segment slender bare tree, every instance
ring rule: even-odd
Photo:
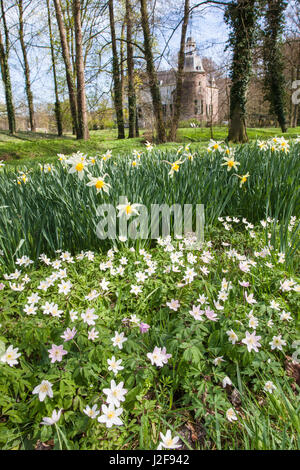
[[[15,111],[13,101],[11,82],[10,75],[10,70],[8,62],[9,50],[9,43],[10,45],[8,27],[7,27],[5,10],[3,0],[1,0],[1,22],[3,26],[4,32],[5,42],[4,44],[2,34],[0,28],[0,58],[1,74],[4,86],[6,105],[9,131],[13,135],[16,131],[16,126]]]
[[[85,88],[84,66],[83,57],[82,37],[81,20],[81,0],[73,0],[73,8],[74,16],[75,32],[76,54],[76,65],[77,87],[77,102],[78,124],[78,129],[77,138],[86,140],[89,139],[89,135],[87,115],[86,97]]]
[[[46,0],[47,8],[48,19],[49,37],[51,54],[52,68],[54,84],[55,98],[55,113],[57,129],[58,136],[62,136],[63,132],[62,120],[61,109],[61,104],[59,98],[58,91],[58,87],[56,71],[56,64],[54,46],[54,42],[53,38],[52,27],[50,7],[50,0]]]
[[[184,13],[182,25],[181,36],[180,48],[178,58],[178,66],[176,76],[176,83],[174,105],[170,133],[169,137],[171,141],[175,141],[180,117],[181,110],[182,94],[182,89],[184,68],[185,56],[185,50],[186,36],[189,19],[190,11],[190,0],[185,0],[184,7]]]
[[[145,58],[150,90],[152,99],[153,109],[156,123],[157,139],[160,144],[166,141],[166,131],[165,124],[163,116],[163,111],[160,90],[157,75],[156,69],[155,69],[153,53],[152,48],[152,40],[149,23],[149,17],[147,9],[147,0],[140,0],[141,14],[141,22],[143,31],[144,41],[144,56]]]
[[[24,65],[25,87],[26,94],[28,106],[30,128],[32,132],[36,132],[36,127],[34,111],[33,96],[31,88],[30,69],[27,54],[27,48],[25,43],[24,34],[24,9],[23,0],[17,0],[17,4],[19,13],[19,38],[23,57]]]
[[[73,131],[78,137],[78,120],[77,113],[76,92],[75,85],[73,77],[73,72],[68,42],[67,39],[66,30],[63,18],[61,4],[60,0],[54,0],[54,4],[55,8],[57,21],[60,37],[62,53],[63,58],[65,66],[67,84],[68,88],[69,96],[70,108],[72,117],[73,127]]]
[[[114,97],[113,95],[114,101],[117,120],[118,134],[118,139],[124,139],[125,137],[124,119],[123,112],[123,108],[122,85],[120,75],[119,59],[118,56],[116,38],[115,26],[114,11],[114,5],[113,0],[108,0],[110,22],[111,38],[113,57],[112,56],[113,72]]]

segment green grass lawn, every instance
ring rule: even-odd
[[[46,134],[26,132],[19,132],[13,137],[3,130],[0,134],[0,159],[4,160],[11,165],[20,165],[21,159],[23,164],[30,165],[34,162],[50,162],[56,160],[57,153],[71,154],[78,151],[89,154],[89,155],[103,153],[109,149],[116,153],[122,154],[129,153],[134,149],[140,149],[144,148],[144,143],[150,133],[142,129],[139,138],[120,140],[117,139],[117,130],[102,130],[98,131],[90,131],[90,141],[76,140],[73,135],[68,134],[61,138],[53,134]],[[192,149],[195,150],[206,146],[210,139],[210,129],[206,128],[183,128],[178,131],[178,143],[192,142]],[[248,128],[248,135],[251,140],[260,139],[266,139],[272,136],[281,135],[280,128]],[[227,127],[216,127],[213,132],[215,140],[224,140],[227,135]],[[300,127],[291,129],[285,134],[286,138],[292,138],[300,134]],[[163,148],[170,148],[174,147],[175,143],[167,143],[158,147]]]

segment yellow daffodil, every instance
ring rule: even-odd
[[[98,177],[94,177],[89,174],[88,173],[88,177],[90,181],[87,184],[87,186],[92,187],[94,186],[96,188],[97,192],[97,194],[101,191],[108,193],[111,186],[107,183],[104,180],[107,175],[107,174]]]
[[[237,165],[240,165],[240,163],[234,160],[234,156],[232,155],[233,156],[225,157],[222,159],[226,161],[220,165],[224,166],[227,165],[227,171],[229,171],[233,168],[237,170]]]
[[[240,187],[244,186],[242,185],[246,183],[249,176],[250,176],[248,172],[247,174],[241,176],[239,175],[235,175],[242,180],[240,182]]]
[[[171,165],[171,169],[169,173],[168,172],[169,176],[173,177],[174,173],[174,172],[178,172],[181,164],[183,164],[185,160],[183,160],[179,159],[172,163],[173,162],[164,161],[167,163],[170,165]]]

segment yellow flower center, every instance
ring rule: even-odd
[[[176,163],[175,162],[172,166],[172,168],[174,171],[178,171],[179,169],[179,165]]]
[[[99,189],[103,188],[104,184],[105,183],[101,180],[98,180],[95,185],[97,189]]]
[[[227,163],[227,165],[231,168],[234,166],[235,162],[233,160],[229,160]]]
[[[219,145],[217,144],[216,143],[213,147],[215,150],[219,148]]]
[[[107,419],[112,419],[115,415],[115,413],[114,412],[110,412],[111,413],[108,413],[107,417],[109,418]]]
[[[77,172],[78,171],[79,172],[83,170],[84,166],[83,163],[78,163],[75,168]]]
[[[132,210],[131,205],[127,205],[125,210],[126,212],[126,214],[128,214],[132,213]]]

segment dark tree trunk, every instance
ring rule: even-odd
[[[83,59],[82,36],[81,21],[80,0],[73,0],[73,6],[75,29],[76,55],[76,65],[77,87],[77,99],[78,121],[78,133],[77,138],[87,140],[89,139],[89,135],[87,115],[86,97],[85,88],[84,66]]]
[[[125,48],[124,44],[125,44],[124,38],[124,34],[126,25],[126,18],[123,23],[122,22],[120,41],[120,79],[121,83],[122,99],[122,108],[123,110],[124,98],[125,78],[125,70],[124,72],[125,66]]]
[[[147,9],[147,0],[140,0],[141,10],[141,19],[144,38],[144,54],[145,58],[150,90],[152,99],[153,109],[156,121],[157,139],[160,144],[166,142],[166,132],[165,125],[163,117],[163,113],[161,97],[160,92],[157,75],[154,64],[154,61],[151,43],[151,35],[150,31],[148,14]]]
[[[136,94],[135,97],[135,137],[139,137],[139,127],[138,112],[136,100]]]
[[[9,130],[10,134],[14,134],[16,131],[16,126],[15,113],[12,94],[9,65],[8,63],[9,43],[9,37],[4,8],[3,0],[1,0],[1,13],[5,36],[5,44],[4,46],[2,35],[0,30],[0,58],[1,74],[3,82],[5,94],[6,105],[8,121]]]
[[[19,38],[23,57],[24,63],[25,87],[29,112],[29,116],[30,128],[32,132],[36,132],[36,126],[34,112],[33,100],[33,96],[31,88],[30,75],[30,70],[27,55],[27,51],[24,39],[24,32],[23,9],[23,0],[18,0],[19,18]]]
[[[238,0],[229,4],[225,16],[226,22],[230,24],[232,29],[230,35],[229,42],[233,50],[233,54],[230,77],[232,82],[230,93],[230,118],[228,140],[230,141],[243,143],[248,141],[246,126],[246,111],[247,93],[248,85],[251,73],[252,59],[252,49],[254,45],[255,39],[256,11],[256,0]]]
[[[239,103],[237,102],[234,108],[231,109],[230,125],[229,129],[228,138],[229,141],[243,143],[248,142],[248,138],[246,126],[245,116],[240,107]]]
[[[265,82],[264,85],[266,92],[266,98],[270,103],[270,112],[276,115],[279,124],[283,133],[287,131],[285,112],[285,79],[283,71],[284,67],[279,43],[281,34],[282,34],[285,21],[284,12],[287,6],[286,0],[267,0],[266,19],[266,24],[264,34],[264,49]]]
[[[126,0],[126,12],[127,34],[127,66],[128,88],[128,99],[129,121],[129,138],[132,138],[136,136],[136,100],[134,82],[134,63],[133,56],[132,33],[132,8],[130,0]]]
[[[182,26],[180,47],[178,59],[178,68],[176,76],[176,87],[175,92],[174,107],[169,138],[171,141],[175,141],[177,133],[178,125],[180,117],[181,110],[182,96],[182,91],[183,77],[185,57],[185,52],[186,34],[189,20],[190,0],[185,0],[183,22]]]
[[[120,78],[120,72],[118,56],[116,42],[115,23],[114,16],[114,9],[113,0],[108,1],[110,21],[111,36],[113,57],[112,59],[113,63],[113,74],[114,96],[114,101],[117,120],[118,132],[118,139],[124,139],[125,137],[124,119],[123,112],[122,84]]]
[[[56,71],[56,66],[54,48],[52,30],[51,17],[50,6],[50,2],[51,1],[47,0],[47,6],[48,22],[49,34],[51,54],[52,66],[54,84],[55,96],[55,114],[57,129],[58,136],[62,136],[63,134],[62,118],[61,111],[61,107],[58,93],[58,89]]]
[[[76,136],[78,136],[78,119],[77,114],[76,93],[75,86],[73,78],[73,71],[71,63],[69,48],[67,40],[65,24],[64,23],[60,1],[61,0],[54,0],[56,15],[60,36],[62,51],[63,58],[65,66],[67,83],[68,87],[69,96],[70,108],[72,118],[73,128],[73,132],[75,129]]]
[[[30,128],[32,132],[36,132],[36,127],[34,113],[33,99],[33,95],[31,89],[30,74],[30,70],[27,55],[27,51],[24,39],[24,32],[23,9],[23,0],[18,0],[19,18],[19,37],[23,58],[24,64],[25,87],[28,106]]]

